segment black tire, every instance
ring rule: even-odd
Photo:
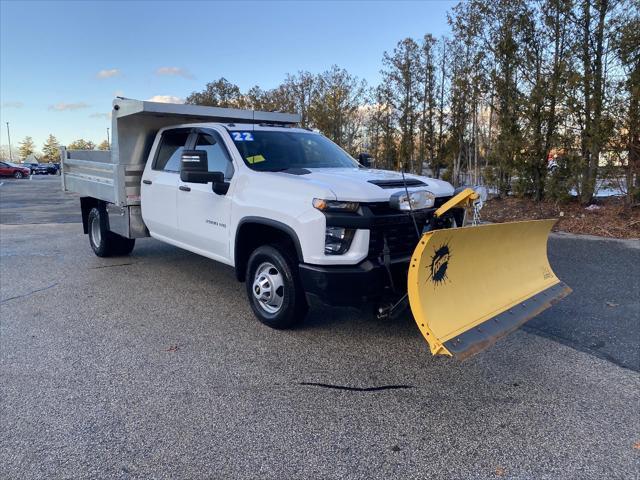
[[[120,236],[108,230],[108,218],[106,210],[103,205],[91,209],[88,216],[88,232],[90,244],[95,254],[100,257],[121,256],[129,255],[135,246],[135,239],[130,239]]]
[[[109,241],[108,220],[105,208],[101,206],[99,207],[94,207],[90,210],[87,221],[89,241],[92,248],[95,254],[100,257],[107,257],[111,256],[113,247]]]
[[[248,261],[245,281],[247,294],[251,307],[258,320],[271,328],[280,329],[289,328],[302,321],[308,311],[308,307],[297,269],[297,262],[290,256],[285,247],[278,245],[265,245],[257,248],[251,255]],[[268,278],[275,279],[274,285],[281,280],[282,285],[281,295],[278,291],[280,287],[273,293],[282,299],[280,305],[276,310],[273,305],[267,304],[264,296],[270,287],[261,291],[256,291],[256,286],[260,290],[260,286],[256,284],[260,277],[259,267]],[[268,285],[270,281],[266,280],[262,285]],[[264,266],[271,265],[273,269]]]
[[[15,173],[14,171],[13,177],[17,179],[22,179],[24,176],[23,172],[17,171]]]

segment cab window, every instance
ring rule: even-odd
[[[210,132],[206,133],[199,133],[196,141],[195,150],[203,150],[207,152],[208,166],[208,172],[223,172],[225,176],[225,179],[229,179],[233,176],[234,170],[232,162],[220,136],[217,132]]]
[[[162,135],[155,160],[153,166],[153,170],[161,170],[169,172],[179,172],[181,156],[190,133],[190,129],[178,129],[174,130],[165,131]]]

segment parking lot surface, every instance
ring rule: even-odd
[[[304,325],[289,331],[274,331],[256,322],[245,299],[244,285],[236,282],[232,269],[150,239],[140,240],[130,257],[103,259],[94,256],[81,229],[77,198],[60,194],[58,176],[4,182],[0,187],[0,420],[0,468],[3,478],[598,478],[638,478],[640,471],[640,254],[639,241],[609,241],[557,235],[550,240],[549,253],[555,272],[575,290],[571,296],[488,350],[464,362],[432,357],[409,315],[383,322],[364,311],[331,308],[313,309]]]

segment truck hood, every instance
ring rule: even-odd
[[[391,181],[402,182],[402,175],[397,172],[373,169],[355,168],[316,168],[307,170],[311,173],[299,175],[294,175],[283,172],[278,174],[289,176],[325,189],[331,190],[338,200],[365,202],[387,201],[393,193],[404,190],[402,186],[391,188],[385,186],[384,188],[370,181]],[[405,173],[405,179],[416,179],[421,181],[426,185],[410,186],[408,190],[427,190],[431,192],[437,197],[453,195],[454,189],[449,183],[444,181]]]

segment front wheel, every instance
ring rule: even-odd
[[[15,171],[13,176],[17,179],[22,179],[24,175],[23,174],[23,173],[19,171]]]
[[[250,256],[247,267],[246,284],[247,293],[253,312],[261,322],[272,328],[280,329],[289,328],[302,320],[307,312],[308,308],[303,290],[297,274],[297,266],[294,261],[287,253],[287,249],[276,245],[264,245],[256,249]]]

